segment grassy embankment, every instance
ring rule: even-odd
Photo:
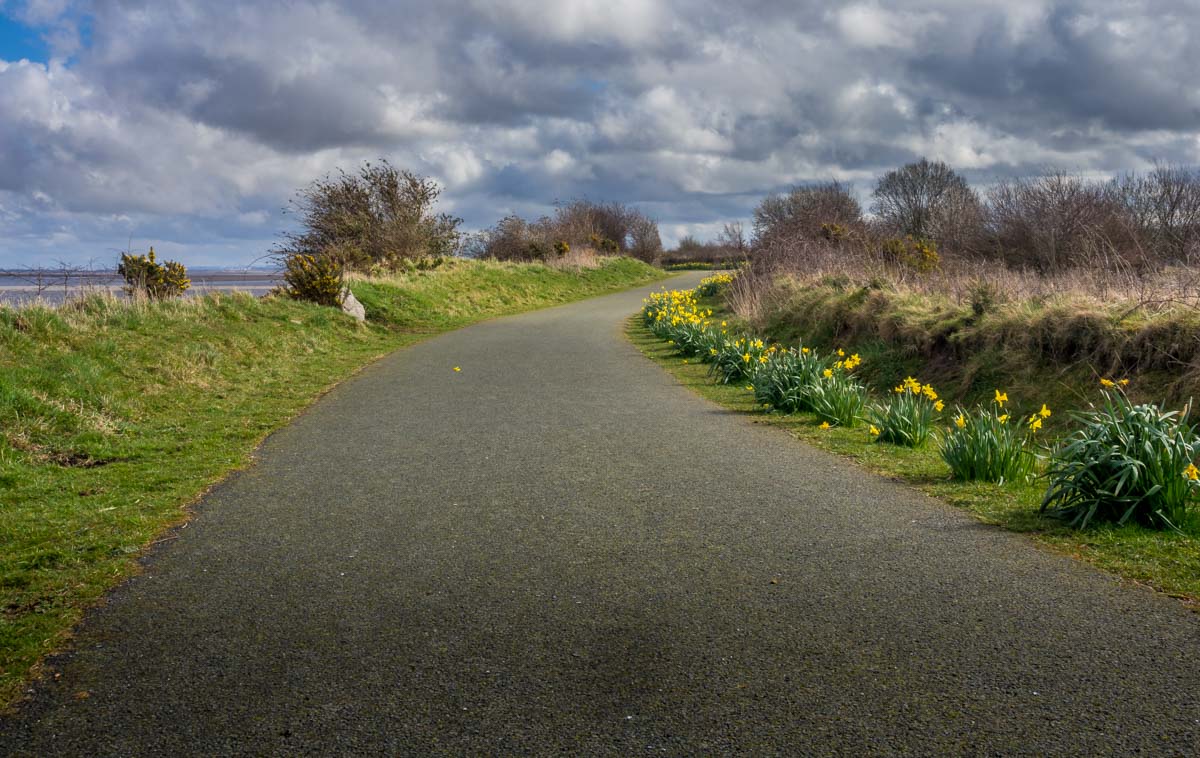
[[[537,265],[457,262],[443,269],[354,282],[351,287],[366,307],[370,323],[361,326],[335,310],[279,298],[260,300],[244,295],[217,295],[177,302],[130,304],[96,296],[56,309],[0,310],[0,707],[13,701],[37,660],[61,644],[86,607],[135,569],[138,555],[171,525],[186,519],[186,506],[231,471],[249,464],[254,447],[334,384],[377,357],[427,336],[491,317],[554,305],[661,279],[662,272],[627,258],[574,272]]]
[[[1098,306],[1082,308],[1067,302],[1017,303],[979,317],[968,306],[924,296],[834,287],[795,286],[769,310],[752,332],[769,340],[860,353],[865,362],[858,371],[879,397],[909,374],[935,385],[949,407],[988,400],[997,388],[1006,389],[1019,412],[1033,412],[1044,402],[1054,409],[1042,442],[1066,433],[1071,426],[1068,411],[1100,401],[1098,375],[1131,377],[1130,395],[1139,400],[1168,400],[1175,405],[1195,387],[1194,354],[1200,318],[1185,310],[1130,315],[1122,319]],[[1180,533],[1129,526],[1100,526],[1079,532],[1038,513],[1045,482],[1017,482],[1001,485],[952,481],[934,442],[919,450],[874,443],[865,429],[821,429],[816,415],[803,413],[790,416],[764,412],[741,383],[721,386],[708,377],[708,365],[687,362],[645,328],[638,317],[630,322],[629,336],[644,353],[670,371],[684,385],[727,408],[780,427],[809,444],[851,458],[873,472],[898,479],[1003,528],[1032,535],[1038,542],[1082,559],[1125,578],[1200,603],[1200,530],[1195,519]],[[717,318],[734,319],[719,300],[711,300]]]

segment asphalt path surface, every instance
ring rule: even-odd
[[[343,385],[262,445],[258,463],[207,495],[190,524],[148,558],[144,574],[122,585],[80,625],[73,652],[55,659],[28,702],[0,724],[0,753],[22,755],[652,755],[777,754],[1196,755],[1200,746],[1200,617],[1172,599],[1128,585],[806,446],[691,394],[623,339],[623,320],[641,305],[641,290],[476,325],[397,352]]]

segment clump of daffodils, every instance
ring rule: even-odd
[[[1071,525],[1083,528],[1096,521],[1133,522],[1157,528],[1180,528],[1189,520],[1195,518],[1194,505],[1200,494],[1200,471],[1194,463],[1200,451],[1200,437],[1189,420],[1190,404],[1181,411],[1168,411],[1155,404],[1134,404],[1123,392],[1128,380],[1101,379],[1104,404],[1095,410],[1075,415],[1080,427],[1053,452],[1045,475],[1049,483],[1041,508],[1066,519]]]
[[[734,275],[727,273],[720,273],[702,279],[695,291],[702,297],[710,297],[717,294],[722,289],[733,281]]]
[[[1024,417],[1014,418],[1009,403],[1007,392],[996,389],[991,403],[986,406],[980,405],[969,411],[958,408],[951,425],[947,427],[941,441],[940,454],[956,479],[985,481],[998,483],[1026,479],[1034,473],[1037,457],[1035,438],[1045,422],[1052,416],[1052,411],[1043,403],[1040,409]]]
[[[912,377],[906,377],[882,403],[873,404],[867,408],[867,417],[872,427],[879,432],[873,436],[876,441],[911,447],[921,447],[926,443],[934,427],[936,417],[945,407],[932,386]]]

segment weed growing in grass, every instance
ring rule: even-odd
[[[1006,408],[1007,394],[997,390],[993,401],[988,407],[978,406],[971,412],[958,408],[952,425],[941,440],[940,453],[956,479],[967,481],[982,481],[1000,483],[1027,480],[1034,471],[1037,459],[1033,438],[1052,414],[1044,403],[1039,411],[1018,421],[1013,419],[1010,410]]]
[[[1193,463],[1200,449],[1195,427],[1187,422],[1191,404],[1179,412],[1168,412],[1153,404],[1133,405],[1116,382],[1103,380],[1105,402],[1099,410],[1076,414],[1082,425],[1053,455],[1046,475],[1050,482],[1040,508],[1060,516],[1074,526],[1082,528],[1095,521],[1110,521],[1121,525],[1131,521],[1156,528],[1178,529],[1189,517],[1189,507],[1200,493],[1200,470]]]

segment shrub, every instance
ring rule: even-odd
[[[122,252],[118,272],[126,281],[126,291],[131,295],[140,295],[156,300],[170,299],[181,296],[190,286],[190,280],[187,276],[186,268],[182,264],[175,261],[166,261],[161,264],[157,263],[155,250],[151,247],[146,255],[133,255]]]
[[[893,393],[884,403],[869,406],[867,416],[877,441],[915,448],[923,446],[929,437],[934,425],[935,415],[944,408],[933,388],[927,384],[923,385],[913,377],[907,377],[900,385],[894,388]]]
[[[378,164],[364,163],[356,175],[341,171],[317,180],[298,192],[290,205],[300,219],[301,231],[285,233],[276,254],[284,260],[295,254],[338,258],[337,263],[348,269],[365,271],[374,268],[396,269],[400,260],[416,257],[450,255],[457,251],[460,241],[458,227],[462,220],[433,210],[441,191],[437,183],[382,161]]]
[[[885,260],[916,272],[927,273],[939,268],[940,260],[936,243],[930,240],[915,238],[910,235],[903,238],[891,238],[884,240],[880,249],[881,255]]]
[[[287,256],[284,260],[284,272],[283,276],[286,294],[294,299],[308,301],[331,307],[340,307],[343,298],[345,266],[332,256],[297,253]]]
[[[1040,509],[1066,519],[1073,527],[1084,528],[1096,520],[1124,524],[1130,521],[1157,528],[1179,528],[1189,516],[1189,507],[1200,488],[1200,470],[1193,464],[1200,447],[1195,428],[1187,422],[1191,404],[1181,412],[1166,412],[1156,404],[1133,405],[1119,386],[1106,386],[1102,408],[1074,415],[1081,426],[1053,455],[1046,474],[1049,484]]]
[[[953,477],[960,480],[975,480],[1000,483],[1027,478],[1034,470],[1036,459],[1032,443],[1033,437],[1042,427],[1042,421],[1052,414],[1044,404],[1041,410],[1019,421],[1013,420],[1004,405],[1008,394],[997,391],[996,398],[988,409],[980,405],[970,415],[959,407],[953,423],[940,445],[940,455],[951,469]]]

